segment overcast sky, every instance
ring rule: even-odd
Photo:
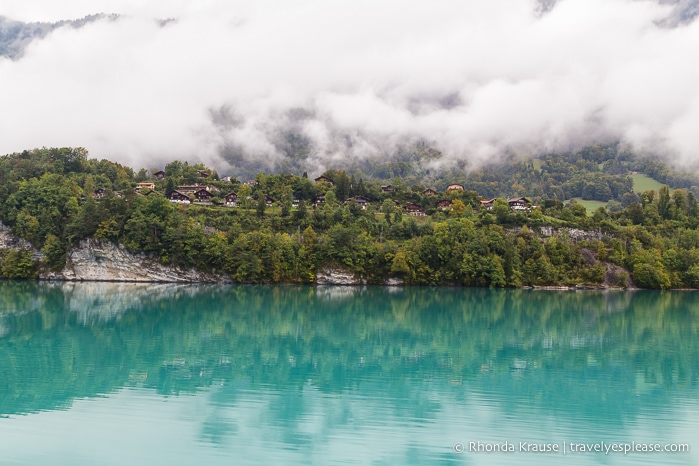
[[[274,161],[280,157],[279,136],[291,128],[313,141],[311,162],[318,168],[349,157],[381,157],[402,142],[425,138],[453,159],[488,160],[508,150],[527,155],[618,138],[641,151],[661,152],[688,164],[699,158],[699,20],[668,27],[674,7],[651,0],[561,0],[544,15],[535,0],[444,0],[437,2],[401,0],[244,0],[0,0],[0,16],[26,22],[74,19],[97,13],[115,13],[119,19],[97,21],[78,29],[60,27],[41,40],[32,41],[20,59],[0,58],[0,154],[44,146],[84,146],[94,155],[149,169],[174,158],[225,166],[219,155],[221,145],[235,146],[249,159]]]

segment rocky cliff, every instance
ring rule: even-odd
[[[0,224],[0,249],[18,249],[27,250],[32,252],[33,259],[38,261],[43,259],[43,254],[35,248],[27,241],[12,235],[10,228],[1,223]]]
[[[70,252],[65,268],[59,273],[51,273],[41,277],[50,279],[100,281],[141,282],[186,282],[209,283],[221,283],[232,282],[227,277],[220,275],[215,275],[163,265],[152,258],[142,254],[134,254],[126,250],[123,246],[94,239],[89,239],[81,242],[78,247]]]
[[[222,275],[209,274],[193,270],[185,270],[180,268],[163,265],[154,258],[141,254],[135,254],[128,251],[122,246],[94,239],[89,239],[83,241],[68,254],[65,268],[59,272],[40,271],[39,279],[78,281],[150,282],[187,283],[233,283],[230,279]],[[43,254],[28,242],[13,235],[7,226],[0,224],[0,249],[21,249],[31,251],[34,260],[38,262],[43,259]]]
[[[135,254],[127,250],[123,246],[95,239],[89,239],[83,241],[68,254],[65,268],[59,272],[41,271],[38,278],[47,280],[86,281],[162,283],[233,283],[230,279],[223,275],[208,274],[194,270],[163,265],[154,258],[143,254]],[[359,285],[366,284],[366,280],[355,276],[352,272],[336,267],[324,267],[317,272],[316,283],[320,285]],[[43,260],[43,254],[26,241],[12,235],[10,229],[0,223],[0,249],[22,249],[31,251],[35,261]],[[394,286],[403,284],[402,280],[390,277],[385,284]]]

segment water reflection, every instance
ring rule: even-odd
[[[143,412],[153,410],[154,396],[164,400],[188,400],[186,417],[196,425],[196,444],[215,446],[219,451],[244,451],[258,459],[302,464],[311,452],[319,458],[352,458],[356,464],[502,463],[503,458],[453,454],[450,444],[474,438],[491,441],[586,439],[613,440],[649,438],[668,441],[693,439],[698,425],[686,419],[686,412],[697,412],[697,377],[699,373],[698,294],[687,292],[550,292],[525,290],[439,289],[157,285],[141,284],[0,282],[0,414],[11,415],[78,408],[86,398],[109,396]],[[663,457],[663,463],[693,464],[694,456]],[[529,464],[532,458],[512,457],[511,464]],[[556,464],[561,458],[537,458],[538,463]],[[0,426],[19,423],[15,417]],[[613,465],[627,460],[616,457]]]

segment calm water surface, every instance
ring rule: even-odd
[[[333,465],[532,464],[555,465],[699,465],[699,292],[561,292],[518,290],[152,285],[124,284],[68,284],[0,282],[0,465]],[[623,443],[689,444],[689,453],[572,453],[569,444],[601,444]],[[520,442],[557,445],[559,452],[539,453],[519,451]],[[516,452],[470,452],[471,441],[485,449],[510,444]]]

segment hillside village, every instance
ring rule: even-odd
[[[491,211],[498,198],[483,199],[473,190],[469,191],[461,184],[449,184],[441,193],[432,187],[416,191],[406,187],[387,184],[369,183],[349,179],[349,186],[342,190],[342,184],[347,185],[347,177],[342,171],[336,172],[342,180],[339,187],[331,176],[322,175],[314,179],[312,183],[306,176],[298,177],[290,175],[261,175],[260,180],[249,180],[242,183],[230,175],[219,179],[215,171],[208,169],[196,169],[197,181],[191,184],[174,185],[168,182],[166,171],[158,170],[147,175],[148,181],[137,182],[132,190],[140,196],[163,195],[173,204],[189,204],[239,208],[275,208],[297,209],[307,207],[318,208],[325,205],[327,192],[331,191],[335,194],[329,201],[337,206],[344,205],[356,206],[362,210],[372,209],[382,212],[384,202],[389,201],[409,216],[424,217],[440,211],[449,212],[455,207],[454,202],[458,200],[462,205],[456,205],[457,209],[465,207],[464,200],[481,210]],[[504,199],[512,211],[528,211],[535,207],[527,197],[520,196]],[[101,187],[92,192],[93,199],[100,199],[110,195],[121,197],[125,193]],[[268,196],[267,191],[274,192],[277,196]]]

